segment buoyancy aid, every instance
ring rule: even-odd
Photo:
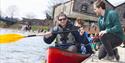
[[[57,34],[56,40],[56,44],[61,45],[76,44],[75,43],[76,41],[74,36],[72,32],[67,32],[65,33]],[[63,27],[58,26],[54,29],[56,29],[56,31],[61,31],[59,32],[64,31],[68,31],[72,30],[72,25],[70,25],[65,28],[61,28]]]

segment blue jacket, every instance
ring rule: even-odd
[[[89,33],[85,32],[84,33],[81,37],[81,41],[82,39],[81,43],[84,44],[84,45],[86,49],[86,54],[92,54],[93,53],[90,43],[89,39],[88,34]]]
[[[84,33],[81,37],[81,41],[82,39],[81,43],[86,44],[90,43],[89,40],[88,34],[89,33],[85,32]]]

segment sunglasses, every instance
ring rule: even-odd
[[[61,18],[63,19],[57,19],[60,21],[61,21],[64,20],[63,21],[67,19],[65,18]]]

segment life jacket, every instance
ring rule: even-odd
[[[58,34],[57,33],[56,44],[61,45],[69,45],[67,44],[71,45],[69,44],[75,44],[76,41],[74,36],[73,36],[72,32],[68,32],[64,33]],[[61,31],[60,32],[64,31],[68,31],[72,30],[72,26],[68,25],[70,26],[68,26],[65,28],[64,29],[59,26],[57,27],[57,31]]]

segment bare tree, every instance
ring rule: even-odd
[[[35,13],[34,15],[31,11],[31,13],[26,14],[26,18],[33,19],[35,18]]]
[[[0,8],[0,15],[1,17],[5,17],[6,15]]]
[[[2,11],[0,9],[0,18],[2,15]]]
[[[58,4],[61,3],[65,2],[66,1],[68,0],[49,0],[48,3],[49,5],[46,11],[45,12],[46,15],[51,17],[52,18],[53,11],[53,7]]]
[[[18,9],[16,5],[12,5],[7,8],[7,12],[6,12],[8,15],[9,16],[12,18],[17,14]]]

